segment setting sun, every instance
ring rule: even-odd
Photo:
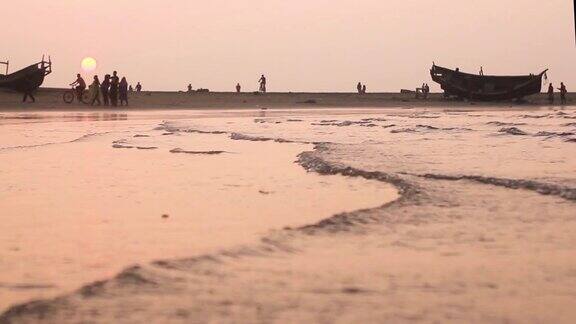
[[[97,63],[95,59],[91,57],[85,57],[81,62],[81,68],[86,72],[90,72],[95,70],[97,66]]]

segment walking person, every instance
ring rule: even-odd
[[[549,84],[547,95],[548,93],[548,100],[550,104],[553,104],[554,102],[554,88],[552,83]]]
[[[110,88],[109,93],[110,101],[112,106],[117,106],[118,104],[118,95],[119,79],[117,75],[117,71],[114,71],[113,74],[110,79]]]
[[[123,106],[125,102],[126,107],[127,105],[128,107],[128,85],[127,81],[125,77],[122,77],[122,78],[119,85],[119,93],[120,105]]]
[[[103,102],[105,106],[109,106],[110,102],[109,97],[110,79],[110,75],[108,74],[106,74],[104,79],[100,86],[100,92],[102,95]]]
[[[26,90],[25,89],[24,94],[22,102],[26,102],[28,97],[30,97],[32,103],[36,102],[35,101],[35,99],[33,95],[31,90]]]
[[[560,88],[557,89],[560,90],[560,94],[561,102],[562,105],[566,104],[566,97],[567,91],[566,87],[562,81],[561,84]]]
[[[265,93],[266,93],[266,83],[267,81],[265,76],[263,74],[259,80],[260,86],[260,92]]]
[[[361,82],[358,82],[357,86],[357,90],[358,94],[361,94],[362,92],[362,86]]]
[[[97,75],[95,75],[94,78],[93,82],[89,87],[89,92],[91,96],[90,99],[90,103],[92,106],[97,102],[99,107],[101,105],[100,96],[100,89],[101,85]]]

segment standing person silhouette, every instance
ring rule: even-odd
[[[136,86],[136,88],[135,86],[137,92],[141,92],[142,88],[142,87],[139,81]]]
[[[560,92],[561,104],[566,104],[566,97],[567,91],[566,87],[562,81],[561,84],[560,88],[557,89],[561,91]]]
[[[241,92],[241,85],[238,83],[237,82],[236,88],[236,92],[239,93]]]
[[[482,65],[479,72],[480,77],[481,76],[485,75],[484,74]]]
[[[99,107],[101,105],[100,96],[99,94],[101,85],[97,75],[95,75],[94,78],[93,82],[89,87],[89,91],[92,97],[90,98],[91,100],[90,104],[93,106],[97,101]]]
[[[192,86],[190,83],[187,87],[187,92],[190,93],[192,92]]]
[[[263,74],[259,80],[260,86],[260,92],[265,93],[266,93],[266,83],[267,81],[265,76]]]
[[[117,71],[114,71],[112,76],[110,79],[110,88],[109,93],[110,99],[112,106],[117,106],[118,104],[118,95],[119,79],[117,75]]]
[[[365,83],[363,86],[362,84],[362,94],[366,94],[366,90],[367,90]]]
[[[102,95],[104,105],[107,106],[109,106],[110,102],[109,94],[110,82],[110,75],[108,74],[106,74],[100,86],[100,91]]]
[[[358,94],[361,94],[362,92],[362,86],[361,82],[358,82],[357,86],[357,90]]]
[[[547,95],[548,93],[548,100],[550,104],[553,104],[554,100],[554,88],[552,83],[549,84]]]
[[[123,106],[125,102],[126,107],[127,105],[128,107],[128,85],[127,81],[125,77],[123,77],[120,82],[119,85],[119,93],[120,105]]]

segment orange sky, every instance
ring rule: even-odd
[[[255,90],[261,73],[267,74],[269,91],[354,91],[357,81],[366,82],[369,91],[397,91],[401,88],[413,88],[423,82],[432,84],[428,72],[432,62],[476,73],[482,64],[485,74],[521,74],[536,73],[550,67],[549,77],[554,82],[565,81],[569,90],[576,90],[576,49],[574,37],[573,3],[569,0],[400,0],[396,1],[374,0],[201,0],[134,1],[130,0],[20,0],[3,2],[0,60],[10,59],[12,71],[39,60],[43,53],[51,54],[54,64],[54,72],[44,84],[48,86],[64,86],[73,80],[83,57],[92,56],[98,60],[99,67],[95,72],[101,75],[116,69],[132,83],[140,80],[146,89],[163,90],[184,90],[188,82],[197,87],[229,91],[239,82],[248,90]]]

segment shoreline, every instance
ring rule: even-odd
[[[0,91],[0,112],[63,111],[155,110],[217,109],[257,109],[280,108],[300,109],[321,108],[455,108],[461,109],[465,107],[476,108],[508,108],[527,109],[545,107],[570,107],[576,105],[576,93],[568,93],[566,105],[561,105],[557,94],[555,103],[551,105],[547,101],[545,93],[528,97],[524,103],[517,103],[512,101],[496,102],[489,102],[463,101],[452,99],[445,100],[442,93],[430,93],[428,99],[416,99],[413,93],[406,94],[389,92],[360,94],[354,93],[298,92],[271,92],[266,94],[223,92],[197,93],[158,91],[144,91],[139,93],[133,92],[129,94],[129,106],[108,107],[104,106],[93,106],[75,103],[67,104],[62,101],[62,94],[68,89],[42,88],[35,93],[36,103],[21,103],[22,95],[16,92]]]

